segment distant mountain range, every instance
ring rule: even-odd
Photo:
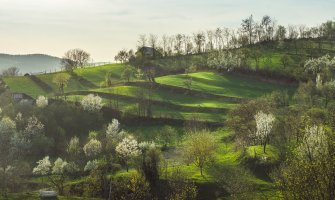
[[[18,55],[0,54],[0,73],[2,72],[1,71],[10,67],[17,67],[20,69],[19,74],[30,73],[51,72],[53,71],[58,70],[61,68],[61,60],[60,58],[42,54],[34,54],[22,55]]]

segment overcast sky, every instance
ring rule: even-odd
[[[61,57],[67,49],[81,48],[91,53],[94,61],[112,61],[117,51],[123,48],[135,48],[139,34],[146,33],[163,34],[190,33],[200,30],[213,29],[219,27],[238,27],[242,19],[253,13],[256,20],[267,14],[275,18],[281,25],[296,24],[316,25],[330,19],[334,19],[335,0],[204,0],[0,0],[0,52],[15,54],[42,53]]]

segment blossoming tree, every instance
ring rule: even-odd
[[[263,146],[263,150],[265,154],[266,151],[266,146],[269,140],[269,138],[275,119],[275,117],[271,114],[267,114],[262,111],[260,111],[254,116],[256,123],[256,127],[257,129],[255,135],[256,139],[258,139],[261,143]]]

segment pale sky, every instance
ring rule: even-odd
[[[161,35],[165,33],[169,35],[180,33],[190,34],[199,30],[213,29],[219,27],[239,27],[242,20],[252,13],[257,21],[264,15],[267,14],[274,18],[282,25],[295,24],[317,25],[327,20],[335,19],[335,0],[0,0],[0,53],[21,54],[42,53],[60,57],[69,49],[76,48],[81,48],[89,52],[95,61],[112,61],[118,50],[125,48],[135,48],[139,34],[150,33]]]

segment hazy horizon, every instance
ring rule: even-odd
[[[333,9],[335,5],[335,0],[304,1],[300,0],[292,2],[288,0],[278,1],[257,0],[252,2],[245,0],[210,0],[206,1],[194,0],[169,0],[165,1],[159,0],[131,0],[127,1],[115,0],[71,0],[71,2],[64,0],[0,0],[1,4],[6,6],[0,6],[0,36],[1,46],[0,53],[13,54],[45,54],[60,57],[69,49],[76,48],[81,48],[89,52],[95,61],[112,61],[117,51],[124,48],[128,49],[135,48],[139,34],[150,33],[161,35],[165,33],[169,35],[180,33],[188,34],[200,30],[213,29],[219,27],[240,27],[241,20],[253,13],[256,21],[267,14],[276,19],[279,24],[287,26],[289,24],[305,24],[309,26],[313,26],[334,18]]]

